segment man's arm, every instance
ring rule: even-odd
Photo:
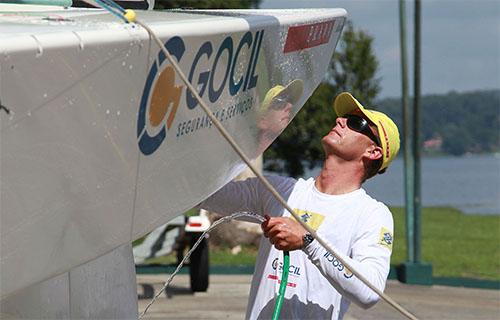
[[[280,215],[279,206],[276,206],[276,202],[272,196],[257,178],[250,178],[243,181],[231,182],[204,201],[200,203],[197,207],[222,214],[227,215],[242,211],[246,211],[262,215],[266,212],[270,212],[274,215]],[[276,176],[267,177],[269,181],[283,197],[288,198],[296,182],[294,179]]]
[[[300,249],[305,252],[312,263],[317,266],[322,275],[344,296],[361,307],[368,308],[375,304],[379,299],[378,295],[360,281],[317,241],[314,241],[305,248],[303,248],[303,236],[306,232],[298,222],[288,218],[272,218],[262,224],[264,234],[277,249],[290,251]],[[390,258],[392,247],[393,222],[391,213],[385,206],[379,208],[368,217],[364,221],[359,227],[358,233],[354,240],[350,256],[339,255],[379,289],[383,292],[390,267]]]

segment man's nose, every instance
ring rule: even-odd
[[[336,124],[342,127],[345,127],[346,122],[346,118],[342,117],[337,117],[336,120]]]

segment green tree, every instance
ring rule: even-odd
[[[336,94],[345,91],[352,93],[363,105],[369,106],[373,106],[375,99],[380,91],[380,78],[376,77],[379,65],[378,61],[373,51],[372,46],[374,38],[362,30],[355,30],[351,22],[347,22],[340,44],[340,48],[333,55],[328,72],[328,80],[333,86]]]
[[[361,30],[356,30],[349,21],[345,28],[337,51],[333,55],[327,74],[326,81],[319,86],[287,128],[265,153],[265,166],[267,170],[284,173],[296,177],[303,175],[305,167],[311,169],[320,163],[323,157],[323,151],[319,140],[334,126],[336,117],[332,108],[332,103],[335,96],[342,91],[349,91],[363,104],[371,107],[380,89],[379,83],[381,79],[375,78],[378,67],[378,61],[372,50],[373,37]]]
[[[186,8],[209,9],[236,9],[257,8],[259,7],[261,0],[156,0],[155,5],[155,9],[171,9]]]
[[[496,152],[500,149],[500,136],[497,131],[500,126],[500,90],[484,90],[480,91],[464,92],[459,93],[454,91],[444,94],[422,95],[421,106],[422,121],[420,134],[423,141],[438,137],[442,138],[443,143],[441,151],[447,154],[460,155],[467,153]],[[402,110],[400,98],[387,98],[376,102],[380,110],[386,113],[395,120],[402,133]]]

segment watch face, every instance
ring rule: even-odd
[[[312,241],[313,243],[314,238],[310,233],[306,233],[303,237],[304,248],[308,246]]]

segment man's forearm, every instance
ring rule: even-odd
[[[303,250],[308,256],[311,262],[318,268],[321,273],[335,288],[340,293],[351,301],[364,308],[368,308],[374,305],[379,299],[378,295],[353,275],[351,271],[344,266],[338,259],[321,246],[318,241],[314,241]],[[383,291],[385,286],[389,268],[389,263],[385,257],[376,258],[374,257],[369,257],[362,262],[353,259],[345,255],[340,256],[379,289]]]

